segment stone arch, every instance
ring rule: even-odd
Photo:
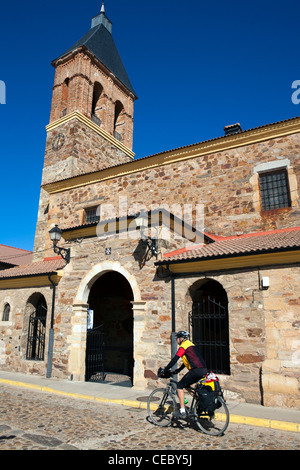
[[[127,281],[131,288],[133,295],[132,307],[133,311],[134,333],[134,385],[144,384],[142,361],[143,356],[139,349],[139,339],[144,327],[143,315],[147,307],[147,302],[141,300],[141,295],[139,287],[134,276],[129,273],[118,261],[104,261],[95,265],[85,276],[80,283],[72,309],[74,315],[72,321],[72,334],[69,339],[69,371],[74,380],[85,380],[85,370],[87,319],[89,294],[94,283],[103,275],[110,272],[116,272],[122,275]],[[139,318],[136,321],[135,317]]]
[[[212,278],[204,277],[206,278],[199,279],[192,284],[188,289],[189,295],[192,301],[197,301],[201,292],[205,289],[222,297],[223,302],[228,304],[228,296],[226,291],[221,283]]]
[[[119,262],[103,261],[105,262],[99,263],[92,268],[82,280],[79,286],[74,304],[87,304],[90,290],[95,281],[102,275],[107,272],[111,271],[115,271],[124,276],[128,282],[132,290],[134,299],[135,302],[139,302],[141,298],[140,290],[134,276],[132,275],[125,269],[122,266]]]

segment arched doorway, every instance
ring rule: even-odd
[[[109,373],[122,374],[130,377],[133,382],[133,318],[132,301],[134,300],[132,288],[126,278],[118,272],[114,271],[108,271],[99,276],[91,287],[88,298],[89,312],[88,311],[89,323],[86,356],[86,380],[94,380],[92,375],[95,371],[89,368],[89,361],[92,354],[94,357],[98,354],[99,361],[103,360],[104,373]]]
[[[222,285],[213,280],[206,279],[196,282],[190,289],[190,293],[192,300],[192,310],[190,314],[190,323],[192,327],[192,339],[201,352],[206,362],[208,369],[220,374],[225,374],[230,375],[230,359],[229,336],[228,301],[227,295]]]

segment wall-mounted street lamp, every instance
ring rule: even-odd
[[[144,234],[146,228],[148,228],[148,215],[147,213],[143,211],[139,213],[135,219],[136,227],[140,229],[141,239],[142,243],[148,246],[148,247],[156,258],[157,258],[158,252],[158,241],[156,238],[152,238],[147,235]]]
[[[53,243],[53,249],[55,253],[59,255],[68,263],[70,262],[70,248],[66,249],[62,247],[58,247],[57,244],[61,239],[62,235],[62,231],[56,224],[49,232],[50,238]]]

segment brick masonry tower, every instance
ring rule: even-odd
[[[92,18],[91,28],[84,36],[65,52],[52,62],[55,72],[50,118],[50,123],[46,126],[47,136],[42,180],[42,184],[56,181],[95,171],[130,161],[135,157],[132,151],[133,131],[133,112],[136,96],[113,39],[112,34],[112,24],[106,15],[103,2],[100,14]],[[42,258],[45,245],[49,205],[49,199],[42,187],[40,198],[39,209],[34,248],[34,252],[40,251],[34,256],[35,261]]]

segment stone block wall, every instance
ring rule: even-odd
[[[220,283],[226,291],[228,298],[230,355],[231,376],[220,375],[222,383],[229,394],[236,394],[247,401],[268,406],[280,406],[300,409],[300,370],[299,353],[300,349],[299,296],[300,266],[286,267],[279,266],[274,268],[250,269],[220,274],[209,273],[203,277],[199,276],[198,280],[212,279]],[[198,281],[193,278],[176,280],[176,329],[188,329],[187,313],[191,311],[192,303],[189,293],[189,287]],[[261,290],[258,285],[260,276],[268,276],[270,280],[270,287],[266,290]]]
[[[92,129],[77,119],[72,119],[56,128],[48,131],[47,135],[44,165],[42,179],[42,184],[50,183],[57,180],[70,178],[77,175],[88,173],[101,169],[131,161],[131,157],[115,146]],[[50,215],[49,211],[50,203],[50,199],[48,193],[41,187],[37,222],[34,247],[34,261],[42,260],[45,255],[46,243],[48,239],[49,226],[48,222]],[[64,137],[64,144],[60,149],[54,150],[52,145],[54,140],[60,132]],[[99,195],[95,199],[95,203],[98,201]],[[94,202],[90,199],[89,204]],[[73,202],[77,201],[76,196]],[[72,210],[71,206],[68,210]]]
[[[259,143],[222,152],[162,166],[151,168],[91,184],[87,187],[80,187],[53,195],[50,203],[49,220],[59,209],[62,214],[61,225],[65,228],[80,224],[80,209],[91,201],[97,201],[101,204],[110,204],[118,209],[120,196],[128,199],[128,208],[133,204],[142,204],[146,207],[178,204],[182,207],[186,204],[192,204],[195,212],[195,204],[203,204],[205,215],[205,231],[224,236],[261,230],[268,230],[298,225],[300,221],[299,200],[298,190],[299,186],[299,170],[298,137],[294,135]],[[262,212],[257,201],[257,181],[253,181],[254,168],[257,163],[275,161],[283,158],[290,162],[289,172],[293,177],[293,189],[294,195],[292,207],[272,211]]]
[[[10,311],[9,321],[0,321],[0,366],[1,370],[15,371],[46,376],[48,344],[48,336],[51,318],[52,294],[52,288],[48,287],[32,287],[30,288],[14,289],[0,290],[0,312],[2,312],[5,303],[9,303],[11,308]],[[46,336],[44,361],[26,360],[27,340],[28,335],[29,317],[34,310],[34,306],[31,299],[38,295],[43,295],[46,301],[47,307]]]
[[[210,279],[219,283],[226,292],[228,299],[230,363],[230,375],[219,376],[228,396],[237,396],[249,402],[262,403],[267,406],[282,406],[299,408],[299,387],[300,375],[299,352],[300,331],[299,318],[299,292],[300,266],[273,268],[249,269],[218,273],[208,273],[175,281],[175,297],[176,329],[190,329],[189,316],[192,306],[191,289],[196,283]],[[108,271],[116,271],[127,279],[133,291],[134,385],[141,388],[158,386],[160,382],[156,376],[158,368],[166,364],[171,358],[170,334],[171,330],[171,283],[169,277],[159,277],[153,265],[153,258],[141,264],[143,252],[137,240],[121,240],[108,235],[100,240],[93,237],[71,242],[71,261],[64,270],[64,274],[57,288],[54,324],[55,337],[53,363],[53,377],[84,380],[88,298],[90,290],[95,281]],[[25,306],[33,292],[42,292],[48,304],[46,348],[47,353],[52,291],[49,287],[4,291],[0,291],[0,309],[7,301],[11,302],[11,318],[7,324],[1,323],[1,369],[16,370],[44,375],[46,371],[47,355],[43,362],[25,360],[29,310]],[[260,290],[259,279],[261,275],[270,277],[270,286],[268,290]],[[110,254],[106,254],[105,248],[110,248]]]
[[[127,155],[92,129],[75,118],[62,124],[58,127],[48,131],[47,135],[44,164],[42,184],[73,177],[82,174],[88,173],[131,161],[132,159]],[[53,140],[58,134],[59,133],[64,134],[64,145],[57,151],[53,150],[52,146]]]
[[[300,409],[300,296],[299,290],[300,280],[300,266],[283,269],[269,269],[264,271],[264,275],[270,276],[270,288],[264,292],[263,302],[266,328],[266,359],[263,364],[262,373],[263,400],[266,406],[285,406]]]

